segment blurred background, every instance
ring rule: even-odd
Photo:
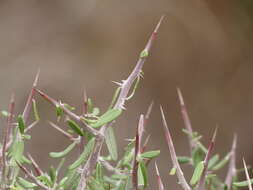
[[[7,109],[11,93],[14,92],[16,97],[16,111],[21,113],[38,67],[41,71],[39,87],[53,97],[77,107],[77,112],[81,110],[82,95],[83,89],[87,89],[88,95],[103,112],[109,104],[113,93],[116,87],[111,81],[119,81],[126,78],[135,64],[139,54],[159,19],[161,15],[165,14],[166,18],[161,26],[158,37],[151,54],[144,67],[145,76],[133,99],[126,103],[127,110],[117,122],[116,127],[117,139],[120,143],[120,148],[126,144],[125,138],[134,137],[139,115],[146,112],[148,106],[152,100],[156,103],[146,130],[146,134],[151,134],[149,149],[163,149],[158,161],[162,177],[169,189],[181,189],[175,182],[175,177],[167,175],[172,166],[169,153],[167,149],[162,129],[159,104],[162,104],[176,145],[176,150],[179,155],[188,155],[188,149],[187,139],[181,131],[183,126],[175,87],[181,87],[194,129],[202,133],[204,143],[208,144],[215,127],[219,126],[215,152],[219,151],[224,155],[230,148],[234,132],[238,134],[238,165],[242,166],[242,159],[243,155],[248,163],[252,163],[253,159],[252,145],[253,123],[253,89],[252,85],[253,59],[253,0],[158,0],[154,1],[140,0],[136,1],[96,0],[18,0],[1,0],[0,5],[0,85],[1,91],[0,100],[1,110]],[[45,170],[56,161],[47,158],[48,152],[60,150],[70,143],[48,125],[47,120],[55,121],[54,111],[48,103],[38,97],[39,110],[42,120],[39,126],[31,131],[33,137],[29,144],[28,150]],[[156,188],[156,181],[150,177],[150,189]],[[2,127],[5,119],[1,119]]]

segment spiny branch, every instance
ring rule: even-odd
[[[231,188],[233,179],[236,175],[236,152],[237,140],[237,136],[238,135],[234,134],[233,141],[231,149],[231,155],[230,159],[229,166],[226,178],[225,183],[227,186],[228,190],[232,189]]]
[[[181,112],[185,127],[190,134],[194,133],[193,132],[193,131],[190,119],[185,105],[181,90],[179,89],[181,88],[177,88],[178,97],[180,102]],[[192,137],[190,136],[188,136],[188,138],[190,146],[190,150],[192,151],[196,146],[196,142],[192,140]]]
[[[32,88],[26,103],[22,116],[24,120],[25,124],[26,123],[31,109],[32,101],[35,95],[36,90],[35,89],[37,86],[38,81],[40,72],[40,71],[39,69],[36,75],[35,80],[34,80]]]
[[[118,98],[113,108],[116,109],[124,109],[124,105],[128,95],[130,89],[137,77],[141,74],[142,68],[151,49],[153,43],[157,35],[158,31],[159,28],[164,17],[165,16],[162,16],[157,25],[155,29],[151,35],[146,46],[140,55],[136,65],[132,72],[126,80],[125,79],[121,85],[120,83],[121,90]],[[77,190],[83,190],[86,185],[86,179],[88,176],[88,172],[86,168],[93,170],[100,154],[100,151],[104,142],[104,136],[105,132],[109,125],[105,125],[100,128],[100,133],[103,136],[97,137],[99,139],[96,144],[98,147],[98,152],[92,151],[94,152],[90,155],[93,159],[87,161],[87,162],[84,167],[79,184]],[[94,161],[93,162],[93,163],[90,162]]]
[[[197,186],[197,190],[204,190],[204,187],[207,174],[208,170],[208,166],[209,160],[210,160],[214,145],[216,137],[217,132],[217,128],[216,128],[213,135],[212,139],[209,145],[208,150],[205,157],[204,162],[204,169],[202,173],[202,174]]]
[[[168,128],[167,124],[162,107],[161,105],[160,107],[162,118],[163,124],[166,140],[170,153],[173,164],[173,167],[176,168],[176,173],[180,184],[184,190],[191,190],[191,188],[188,184],[185,178],[181,168],[178,162],[177,157],[174,146],[169,129]]]

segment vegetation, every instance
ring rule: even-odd
[[[157,35],[158,30],[163,19],[163,16],[157,25],[146,46],[140,55],[137,64],[128,78],[120,83],[115,82],[118,86],[107,111],[101,114],[99,108],[93,106],[91,99],[87,97],[86,92],[84,94],[82,114],[79,115],[74,112],[75,108],[61,101],[58,101],[37,88],[39,73],[38,71],[26,104],[23,113],[19,114],[14,114],[14,96],[11,97],[10,103],[8,111],[2,111],[2,116],[6,118],[6,123],[0,151],[0,181],[1,189],[20,190],[34,190],[38,189],[47,190],[107,190],[111,189],[116,190],[145,189],[148,185],[148,173],[147,169],[150,165],[151,161],[161,154],[159,150],[147,150],[147,144],[149,140],[149,136],[144,140],[144,130],[152,110],[153,102],[149,107],[146,114],[140,116],[135,138],[129,140],[129,144],[126,147],[123,156],[119,158],[117,149],[117,145],[114,134],[114,123],[117,119],[124,112],[126,101],[133,97],[135,91],[143,74],[142,69],[143,65],[149,54],[153,43]],[[216,129],[207,149],[201,142],[201,137],[198,133],[193,131],[186,109],[180,89],[178,89],[178,94],[180,102],[182,114],[185,125],[183,132],[187,135],[189,142],[190,154],[186,156],[182,157],[177,156],[172,139],[171,134],[167,126],[165,115],[161,106],[161,112],[166,142],[167,142],[173,165],[169,175],[177,175],[179,185],[185,190],[190,190],[192,189],[201,190],[207,189],[216,190],[220,189],[235,190],[245,186],[252,190],[251,184],[253,180],[249,178],[248,170],[244,161],[244,170],[240,170],[236,169],[236,144],[237,138],[235,134],[231,150],[225,157],[220,159],[218,154],[212,155],[216,134]],[[40,120],[40,118],[34,94],[38,94],[53,105],[56,111],[57,121],[48,123],[65,137],[69,140],[69,144],[65,149],[60,152],[51,152],[49,156],[59,161],[58,166],[51,166],[50,170],[46,172],[38,165],[31,155],[25,152],[25,144],[32,137],[28,134]],[[192,166],[193,170],[193,174],[189,182],[185,179],[184,174],[181,168],[181,164],[188,164]],[[79,153],[70,165],[65,166],[64,162],[74,149],[78,149]],[[228,162],[228,172],[225,180],[218,177],[215,173],[224,167]],[[155,168],[159,190],[165,189],[160,176],[157,164],[155,162]],[[236,181],[239,171],[245,171],[246,175],[246,180],[241,182]],[[106,144],[109,155],[101,155],[102,144]],[[34,117],[34,122],[28,124],[28,116],[33,113]],[[63,120],[66,124],[67,128],[58,126],[59,120]]]

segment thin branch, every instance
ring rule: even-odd
[[[156,175],[158,184],[159,190],[164,190],[164,186],[161,179],[158,168],[156,163],[155,162]]]
[[[40,187],[45,190],[52,190],[46,186],[41,182],[30,172],[23,166],[17,162],[16,162],[20,169],[32,180]]]
[[[215,141],[217,132],[217,128],[216,128],[213,135],[212,139],[209,145],[208,150],[205,157],[204,162],[204,169],[201,176],[197,186],[197,190],[204,190],[205,182],[206,177],[208,172],[208,164],[211,157],[211,153],[212,154]]]
[[[84,129],[85,130],[89,132],[95,136],[99,136],[101,135],[98,131],[84,123],[81,118],[81,117],[77,115],[65,107],[62,103],[57,101],[46,94],[40,90],[38,89],[35,90],[42,96],[42,97],[48,101],[53,105],[56,106],[60,106],[61,108],[64,112],[66,114],[71,118],[75,120],[80,123],[82,123],[82,125]]]
[[[133,164],[132,177],[132,182],[134,189],[138,190],[138,167],[139,163],[137,159],[140,153],[141,143],[141,138],[143,131],[143,125],[144,117],[142,114],[140,117],[138,126],[136,131],[135,144],[135,148]]]
[[[248,184],[248,186],[249,190],[252,190],[251,179],[250,179],[248,171],[244,158],[243,159],[243,163],[246,176]]]
[[[178,97],[180,102],[181,112],[185,127],[190,134],[194,133],[193,132],[192,125],[186,108],[182,94],[181,90],[179,89],[181,88],[177,88]],[[190,147],[190,151],[192,151],[196,146],[196,142],[192,140],[192,137],[190,136],[188,136],[189,143]]]
[[[188,184],[185,178],[181,168],[178,162],[177,157],[174,146],[169,129],[168,128],[167,124],[162,107],[161,105],[160,107],[162,118],[164,129],[166,139],[167,143],[170,153],[173,164],[173,167],[176,168],[176,173],[180,184],[184,190],[191,190],[191,188]]]
[[[144,142],[141,150],[140,150],[142,154],[145,150],[146,150],[147,146],[148,143],[151,135],[149,134],[146,138]]]
[[[39,123],[39,120],[37,120],[33,122],[28,126],[26,127],[25,132],[25,133],[32,129],[34,127]]]
[[[83,102],[82,113],[83,115],[87,114],[88,110],[88,101],[86,89],[84,89],[83,96]]]
[[[52,122],[49,121],[49,124],[58,131],[62,134],[67,138],[72,141],[76,141],[77,139],[70,134],[66,132],[58,126]]]
[[[154,102],[155,101],[151,101],[151,102],[145,115],[145,121],[148,120],[151,114],[153,108]]]
[[[226,178],[225,183],[227,186],[228,190],[230,190],[232,185],[232,182],[235,175],[236,177],[236,152],[237,140],[237,136],[235,133],[233,139],[232,147],[230,153],[231,151],[230,163],[229,161],[229,166]]]
[[[122,109],[123,106],[124,108],[125,101],[127,97],[129,91],[136,78],[140,75],[143,66],[149,53],[150,53],[151,48],[156,37],[160,26],[164,18],[164,16],[162,16],[159,21],[155,29],[151,35],[146,46],[143,51],[144,52],[146,52],[146,56],[140,56],[138,61],[134,69],[127,79],[123,81],[123,82],[121,85],[121,90],[117,101],[115,104],[114,108]]]
[[[37,163],[35,161],[31,155],[29,154],[28,153],[28,158],[29,158],[35,171],[38,177],[39,176],[40,176],[44,173]]]
[[[7,167],[6,159],[6,155],[8,147],[8,146],[6,145],[11,144],[12,126],[12,122],[14,113],[14,94],[12,94],[9,106],[9,114],[7,118],[7,123],[6,128],[4,132],[3,143],[2,152],[1,150],[2,156],[2,184],[5,185],[6,175],[6,165]]]
[[[31,109],[32,101],[35,95],[35,89],[37,85],[39,77],[40,71],[40,69],[39,69],[35,77],[35,79],[33,83],[33,85],[28,98],[26,104],[22,115],[25,123],[26,123]]]

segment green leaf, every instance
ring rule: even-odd
[[[25,123],[23,119],[22,115],[18,115],[18,124],[19,130],[21,134],[24,134],[25,128]]]
[[[50,157],[56,158],[60,158],[66,156],[72,149],[73,151],[74,146],[75,148],[76,142],[74,142],[67,147],[67,148],[60,152],[51,152],[49,153]]]
[[[176,168],[174,167],[172,168],[171,169],[169,173],[169,175],[175,175],[176,173]]]
[[[24,134],[23,133],[22,138],[26,140],[30,140],[31,139],[31,135]]]
[[[144,49],[140,54],[140,58],[144,58],[148,57],[149,53],[148,50]]]
[[[114,133],[114,129],[112,127],[108,127],[105,134],[105,141],[109,152],[112,159],[115,161],[118,159],[117,146],[117,145]]]
[[[147,185],[147,178],[148,180],[147,175],[147,170],[144,162],[139,162],[138,167],[137,176],[138,174],[138,186],[142,186],[146,187]]]
[[[22,163],[23,161],[24,144],[24,141],[21,140],[18,140],[14,141],[14,142],[11,148],[10,155],[13,161],[17,161],[18,163]]]
[[[49,176],[51,180],[52,183],[55,184],[57,177],[57,172],[55,168],[51,166],[49,172]]]
[[[7,111],[3,110],[1,112],[2,116],[7,117],[11,114]]]
[[[192,186],[197,185],[195,184],[199,181],[202,174],[204,170],[204,162],[202,161],[200,162],[199,162],[195,169],[192,177],[190,181],[190,183]]]
[[[114,120],[121,115],[122,111],[121,109],[110,109],[101,116],[98,119],[96,123],[92,124],[90,124],[92,127],[97,128],[102,126]]]
[[[211,170],[212,170],[212,168],[216,165],[219,160],[219,155],[217,154],[215,155],[209,160],[208,165],[208,169]]]
[[[118,87],[115,92],[112,99],[111,103],[109,107],[109,109],[112,109],[114,104],[116,101],[119,94],[121,90],[121,89],[122,88]]]
[[[50,176],[44,175],[42,175],[37,177],[35,177],[47,186],[50,187],[54,186],[53,185],[53,184],[49,177]]]
[[[87,144],[85,147],[84,151],[82,153],[77,160],[68,167],[69,170],[73,170],[77,168],[83,163],[87,160],[90,154],[93,150],[95,143],[95,138],[92,138]]]
[[[189,157],[182,156],[178,156],[177,159],[180,164],[185,164],[190,163],[192,159]]]
[[[58,187],[60,187],[64,186],[66,182],[68,179],[68,177],[63,177],[65,178],[62,178],[58,185]]]
[[[230,154],[229,152],[221,161],[214,166],[213,166],[212,170],[215,170],[213,171],[218,170],[222,168],[227,164],[229,160],[231,155]]]
[[[103,184],[102,184],[98,181],[92,177],[91,177],[88,184],[91,190],[105,190],[103,186]]]
[[[110,177],[113,179],[119,180],[123,180],[127,179],[128,176],[124,174],[114,174]]]
[[[28,181],[20,177],[18,177],[18,183],[23,187],[27,189],[32,189],[36,187],[38,186],[34,183]]]
[[[95,107],[94,107],[91,115],[96,116],[100,113],[100,112],[99,108]]]
[[[75,121],[68,119],[67,122],[70,128],[78,134],[78,135],[83,136],[84,134],[81,128]]]
[[[141,157],[144,158],[151,159],[156,157],[160,154],[160,150],[156,150],[154,151],[149,151],[141,154]]]
[[[34,99],[32,100],[33,110],[34,116],[36,121],[39,121],[40,119],[38,112],[37,107],[36,101]]]
[[[244,187],[248,186],[248,181],[246,180],[244,181],[238,182],[234,182],[233,185],[237,187]],[[250,179],[251,184],[253,184],[253,179]]]
[[[71,111],[74,111],[75,109],[75,107],[68,105],[70,104],[64,103],[64,105],[63,103],[64,107]]]
[[[88,113],[92,113],[93,109],[93,104],[91,99],[89,97],[87,100],[87,109]]]
[[[22,154],[21,163],[31,164],[32,162],[23,155]]]
[[[197,147],[193,150],[192,154],[193,166],[196,167],[203,159],[204,161],[205,154],[203,150],[201,148]]]
[[[59,120],[62,116],[64,112],[62,108],[58,103],[56,106],[56,110],[57,120]]]
[[[63,186],[64,190],[74,189],[72,187],[76,185],[76,182],[77,184],[80,178],[80,174],[77,172],[75,171],[77,170],[67,170],[67,172],[65,176],[63,177],[66,178],[64,177],[68,178],[64,181]]]
[[[102,182],[103,180],[103,168],[101,164],[99,163],[97,163],[96,168],[96,174],[95,172],[96,179],[97,181]]]

